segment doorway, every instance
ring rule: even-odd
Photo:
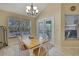
[[[54,17],[47,17],[45,18],[41,18],[37,20],[37,38],[40,38],[38,39],[42,38],[44,40],[45,39],[49,39],[47,40],[54,44],[55,41],[54,36],[54,28],[55,30],[54,25]]]

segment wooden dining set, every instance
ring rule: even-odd
[[[48,56],[49,54],[50,47],[51,45],[49,40],[47,39],[40,42],[40,40],[34,37],[32,38],[30,44],[26,44],[28,43],[26,42],[25,41],[22,37],[19,37],[19,46],[20,52],[23,51],[29,51],[29,55],[32,56]],[[52,46],[53,48],[53,45]]]

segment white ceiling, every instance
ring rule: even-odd
[[[12,12],[23,15],[27,15],[26,14],[25,10],[27,5],[32,5],[29,3],[0,3],[0,10],[2,10]],[[47,4],[45,3],[34,3],[33,5],[38,7],[38,8],[40,12],[45,8],[46,8]]]

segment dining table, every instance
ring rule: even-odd
[[[25,45],[29,51],[30,52],[30,56],[33,56],[33,50],[38,47],[43,46],[41,45],[48,42],[48,40],[44,40],[40,41],[39,39],[35,38],[32,39],[29,40],[31,40],[30,44],[28,44],[24,41],[23,41]]]

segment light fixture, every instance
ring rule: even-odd
[[[38,15],[39,12],[36,6],[32,6],[34,5],[32,3],[31,6],[26,6],[26,15],[30,16],[34,16]]]

